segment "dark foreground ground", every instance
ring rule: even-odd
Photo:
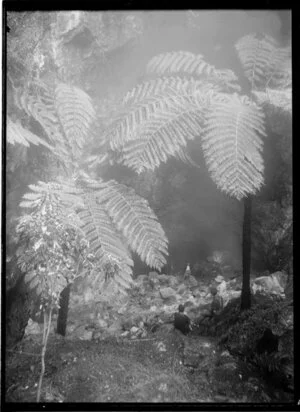
[[[213,341],[207,338],[202,338],[202,347],[210,347],[197,368],[184,365],[184,347],[196,345],[201,341],[201,337],[185,337],[176,331],[161,330],[142,340],[109,339],[99,342],[95,342],[66,339],[54,334],[50,335],[46,357],[46,367],[41,398],[41,402],[223,402],[237,403],[244,402],[294,402],[291,395],[271,387],[249,366],[238,361],[232,363],[232,358],[224,362],[220,356],[222,351],[216,347]],[[40,369],[40,359],[39,354],[41,349],[40,338],[32,337],[23,340],[14,350],[6,353],[6,389],[5,394],[7,402],[35,402]]]

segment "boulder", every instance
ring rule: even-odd
[[[139,328],[135,326],[134,326],[130,329],[130,333],[135,334],[137,331],[138,333]]]
[[[168,299],[172,297],[176,298],[176,292],[173,288],[169,287],[164,288],[160,289],[160,294],[163,299]]]
[[[177,293],[179,294],[182,294],[187,291],[187,287],[186,285],[182,283],[182,285],[181,283],[177,289]]]
[[[224,281],[224,277],[220,275],[219,275],[215,278],[215,282],[220,283]]]
[[[280,284],[277,278],[278,277],[268,276],[257,277],[253,282],[253,289],[254,293],[258,290],[262,290],[268,293],[283,294],[284,290]]]
[[[280,271],[274,272],[276,273],[271,274],[272,278],[276,278],[278,282],[284,290],[287,284],[288,277],[287,273]]]
[[[43,331],[42,330],[37,322],[35,322],[30,318],[29,317],[28,323],[25,329],[25,335],[32,335],[39,334]]]

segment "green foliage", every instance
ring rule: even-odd
[[[122,152],[119,161],[132,168],[139,173],[148,169],[153,170],[172,156],[186,158],[185,148],[188,141],[200,136],[205,159],[212,178],[221,190],[239,200],[249,194],[255,194],[263,185],[263,160],[261,155],[263,146],[262,136],[266,136],[263,109],[249,97],[237,95],[236,91],[240,91],[235,74],[230,70],[219,70],[205,62],[202,55],[195,55],[189,52],[181,51],[161,54],[152,58],[147,67],[147,73],[151,75],[162,76],[142,83],[126,94],[122,102],[120,113],[106,133],[106,138],[113,151]],[[271,104],[289,111],[291,102],[289,94],[289,67],[285,60],[289,57],[290,47],[280,48],[271,37],[264,36],[260,39],[252,35],[244,37],[237,42],[236,49],[253,93],[271,93]],[[266,98],[254,95],[260,103],[265,102]]]
[[[54,146],[56,155],[70,168],[72,162],[78,161],[82,154],[83,145],[88,143],[91,132],[91,127],[95,120],[95,111],[90,97],[83,91],[73,86],[62,83],[52,86],[50,86],[40,81],[31,81],[25,89],[19,89],[15,90],[15,99],[17,106],[29,116],[34,118],[42,127],[46,134],[46,139],[49,139]]]
[[[16,231],[19,236],[19,241],[20,245],[17,250],[18,264],[21,270],[26,273],[24,281],[29,282],[31,288],[35,288],[37,294],[41,295],[43,308],[48,307],[58,306],[60,292],[64,289],[66,285],[74,280],[82,266],[88,264],[87,257],[87,243],[83,238],[79,231],[70,226],[64,218],[59,212],[57,205],[57,198],[46,193],[42,197],[40,193],[31,193],[24,195],[27,200],[22,206],[33,208],[32,212],[20,218]]]
[[[162,162],[166,162],[171,155],[191,163],[192,161],[184,150],[187,140],[191,139],[201,131],[201,123],[203,119],[201,112],[205,102],[198,98],[198,91],[210,91],[214,86],[200,81],[190,81],[178,77],[152,80],[141,84],[125,95],[119,116],[108,130],[105,136],[113,151],[121,152],[120,161],[139,173],[148,169],[154,169]]]
[[[154,169],[171,156],[186,157],[185,147],[188,141],[200,135],[205,159],[212,177],[219,188],[225,192],[239,199],[250,193],[255,193],[261,186],[263,182],[262,138],[265,134],[263,113],[259,107],[250,101],[247,97],[222,92],[228,89],[229,81],[237,81],[232,72],[220,71],[207,64],[202,57],[188,52],[174,52],[153,57],[148,66],[148,72],[162,75],[183,73],[195,76],[192,78],[168,77],[158,78],[141,84],[125,95],[120,116],[113,124],[106,136],[113,150],[121,151],[121,162],[139,172],[148,169]]]
[[[251,90],[263,90],[269,87],[278,87],[285,83],[285,79],[287,71],[286,62],[290,55],[290,47],[280,47],[274,39],[268,35],[264,35],[260,37],[251,34],[241,38],[235,45],[240,60],[244,69],[245,76],[247,77],[251,85]]]
[[[40,211],[50,199],[51,210],[55,213],[57,219],[81,231],[85,238],[89,243],[89,251],[96,259],[96,266],[100,269],[106,265],[115,269],[114,281],[122,291],[130,286],[133,262],[129,249],[135,251],[146,264],[159,270],[165,265],[167,252],[167,238],[157,219],[146,200],[135,194],[133,190],[112,180],[107,182],[101,180],[93,181],[88,177],[81,175],[81,177],[61,183],[48,183],[40,182],[36,185],[30,185],[32,192],[26,193],[23,197],[22,207],[31,208]]]
[[[256,105],[251,102],[246,96],[241,97],[236,94],[231,96],[227,95],[218,95],[214,98],[206,116],[205,128],[202,139],[202,146],[208,169],[214,181],[220,189],[238,199],[238,200],[250,193],[253,194],[263,185],[263,160],[261,155],[263,143],[261,137],[265,135],[263,114]]]
[[[234,72],[229,69],[219,70],[206,62],[201,54],[197,55],[190,52],[182,51],[177,51],[175,52],[165,53],[158,55],[151,59],[147,66],[147,70],[148,74],[164,75],[169,74],[171,75],[183,73],[185,75],[189,74],[197,78],[202,78],[211,83],[220,85],[223,88],[225,88],[229,91],[239,91],[240,87],[237,82],[238,80]]]

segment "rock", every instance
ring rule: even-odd
[[[28,323],[25,329],[25,335],[31,335],[40,334],[42,331],[38,323],[33,321],[31,318],[29,318]]]
[[[152,312],[156,312],[157,311],[157,307],[153,305],[153,306],[150,307],[150,311]]]
[[[138,327],[134,326],[130,329],[130,333],[134,334],[140,329]]]
[[[215,282],[220,283],[224,281],[224,277],[220,275],[219,275],[215,278]]]
[[[98,327],[106,329],[104,328],[107,328],[108,325],[106,321],[102,319],[97,319],[96,324]]]
[[[261,289],[265,291],[266,293],[270,293],[283,294],[284,290],[280,285],[278,280],[277,277],[269,276],[264,276],[256,278],[253,282],[253,291],[255,291]],[[259,288],[255,288],[255,286],[257,287]]]
[[[182,283],[183,284],[180,284],[177,290],[178,295],[179,294],[183,294],[187,289],[187,286],[186,285]]]
[[[176,300],[176,293],[174,289],[170,287],[168,287],[160,289],[160,294],[163,299],[168,299],[172,297],[174,297]]]

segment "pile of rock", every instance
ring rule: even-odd
[[[174,314],[178,308],[179,304],[184,304],[186,313],[192,321],[209,311],[212,298],[210,291],[210,285],[215,285],[219,294],[223,299],[224,306],[241,295],[241,276],[227,280],[224,276],[219,274],[206,285],[191,275],[187,277],[162,274],[152,271],[148,275],[144,274],[138,276],[127,296],[118,295],[110,297],[110,301],[99,297],[99,292],[93,289],[87,284],[86,288],[74,288],[71,293],[67,331],[67,335],[70,339],[77,338],[84,340],[98,339],[102,340],[110,336],[131,339],[146,338],[148,333],[158,326],[164,324],[172,324]],[[275,293],[282,294],[286,283],[286,275],[280,271],[268,276],[262,276],[251,280],[252,289],[254,293],[263,289],[266,293]],[[27,328],[26,334],[34,334],[41,330],[38,324],[30,322]],[[55,330],[55,318],[51,330]]]

